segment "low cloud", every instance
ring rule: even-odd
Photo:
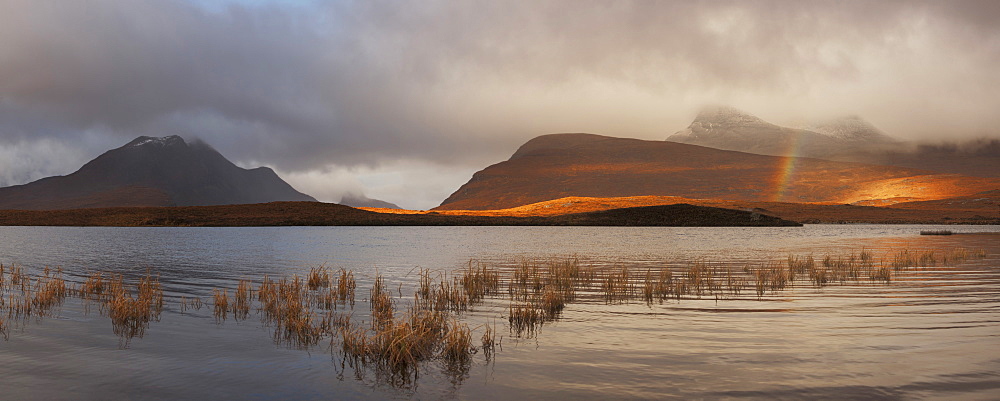
[[[477,168],[457,169],[451,166],[414,160],[402,160],[377,167],[346,167],[329,166],[319,169],[302,172],[277,172],[290,184],[299,191],[310,194],[322,202],[339,202],[344,195],[363,195],[376,199],[387,201],[409,209],[427,210],[437,206],[463,183],[469,180]]]
[[[36,141],[20,141],[0,146],[0,187],[21,184],[49,176],[69,174],[77,169],[87,160],[81,152],[70,145],[50,139],[44,139]]]
[[[432,1],[407,3],[371,1],[281,3],[233,1],[206,7],[199,2],[178,0],[112,1],[8,0],[0,3],[0,155],[5,155],[2,177],[8,185],[66,169],[64,164],[139,135],[200,137],[237,162],[271,165],[312,195],[329,200],[360,183],[367,195],[407,205],[408,199],[425,208],[431,196],[447,196],[473,171],[507,158],[520,144],[534,136],[556,132],[586,132],[660,140],[687,125],[702,103],[726,103],[783,125],[835,115],[859,114],[895,137],[930,141],[998,137],[1000,98],[1000,29],[1000,7],[994,1],[760,1],[654,2],[542,1],[538,2]],[[426,174],[441,174],[434,178],[411,171],[418,163]],[[59,155],[78,154],[54,161],[47,148]]]

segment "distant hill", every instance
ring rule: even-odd
[[[982,140],[961,144],[920,144],[901,141],[887,134],[859,116],[851,116],[815,123],[802,128],[782,127],[765,121],[757,117],[731,107],[711,106],[702,110],[687,128],[667,137],[667,141],[766,155],[809,157],[822,159],[923,169],[932,171],[982,177],[1000,177],[1000,140]]]
[[[343,195],[339,204],[352,207],[359,208],[397,209],[401,209],[400,207],[392,203],[376,199],[369,198],[363,195],[349,194]]]
[[[357,209],[337,204],[313,202],[274,202],[264,204],[176,207],[145,207],[93,208],[69,210],[0,210],[0,226],[262,226],[802,226],[798,223],[748,211],[688,205],[662,205],[598,211],[546,217],[478,216],[462,216],[431,213],[409,214],[379,213]]]
[[[44,178],[27,184],[0,188],[0,209],[65,209],[128,206],[179,206],[245,204],[278,201],[316,201],[312,197],[298,192],[267,167],[244,169],[235,165],[210,146],[200,141],[187,142],[177,135],[159,138],[141,136],[118,148],[104,153],[69,175]]]
[[[1000,179],[937,174],[923,170],[805,158],[778,157],[731,151],[665,141],[650,141],[585,134],[554,134],[537,137],[522,145],[508,160],[488,167],[478,172],[436,209],[443,210],[473,210],[502,209],[571,196],[594,197],[619,197],[652,195],[675,196],[696,199],[720,199],[760,201],[851,203],[876,199],[886,200],[884,204],[902,201],[941,199],[1000,188]]]

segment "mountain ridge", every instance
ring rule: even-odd
[[[851,203],[876,199],[890,203],[903,200],[936,199],[999,188],[1000,179],[941,174],[919,169],[833,161],[811,158],[769,156],[666,141],[651,141],[577,133],[544,135],[532,139],[520,146],[511,158],[479,171],[434,210],[476,210],[503,209],[564,197],[618,197],[651,195],[674,196],[698,199],[728,199],[746,201],[769,201],[837,203]]]

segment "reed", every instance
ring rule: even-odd
[[[470,260],[468,267],[462,271],[459,281],[462,287],[465,291],[465,295],[469,303],[474,303],[480,301],[484,297],[495,293],[500,285],[499,272],[495,269],[481,263],[473,267],[473,261]]]
[[[380,274],[377,274],[373,287],[370,292],[370,300],[372,323],[373,330],[378,330],[392,323],[393,319],[393,303],[391,293],[385,288],[384,279]]]
[[[733,274],[732,269],[727,269],[726,278],[726,288],[729,293],[735,296],[739,296],[743,289],[743,288],[747,286],[748,281],[743,277],[737,274]]]
[[[916,264],[914,259],[908,250],[903,250],[896,253],[893,257],[891,264],[892,269],[897,271],[904,270],[908,269]]]
[[[345,269],[341,267],[338,279],[336,295],[339,302],[348,303],[353,307],[355,303],[355,295],[356,283],[353,272]]]
[[[543,321],[543,315],[534,305],[521,303],[512,303],[508,309],[508,317],[509,327],[512,334],[518,337],[525,335],[529,337],[536,331],[536,327],[540,326]]]
[[[322,320],[317,322],[316,316],[304,308],[296,308],[294,306],[286,309],[281,319],[279,324],[275,326],[273,339],[277,343],[281,343],[300,348],[307,348],[318,343],[322,338],[325,332],[323,327]]]
[[[421,345],[423,337],[431,334],[403,320],[402,322],[391,322],[375,333],[368,342],[369,346],[369,354],[365,356],[369,363],[373,363],[383,372],[395,382],[408,381],[414,376],[419,361],[426,358],[431,351]]]
[[[876,268],[872,269],[868,277],[873,281],[880,281],[888,284],[891,280],[892,274],[894,269],[889,266],[881,265]]]
[[[449,280],[446,275],[437,285],[433,286],[429,293],[428,298],[418,298],[417,304],[423,309],[438,311],[446,311],[461,312],[465,311],[470,307],[471,303],[468,293],[457,279]]]
[[[472,345],[472,338],[471,331],[465,323],[461,323],[453,319],[451,324],[447,326],[442,339],[442,349],[440,354],[449,367],[463,366],[469,363],[472,353],[476,351]]]
[[[304,281],[297,276],[282,279],[276,282],[265,275],[257,291],[258,309],[262,315],[262,320],[265,325],[274,327],[272,336],[275,343],[301,348],[307,348],[316,344],[326,335],[333,333],[333,327],[344,319],[329,311],[323,316],[318,315],[310,308],[314,304],[323,309],[324,303],[332,303],[330,291],[326,291],[326,302],[322,294],[312,294],[308,282],[308,278]],[[246,287],[248,294],[250,286],[248,282]],[[246,299],[253,299],[251,294]]]
[[[332,310],[337,308],[338,303],[335,289],[330,289],[319,292],[315,294],[315,303],[318,308],[326,310]]]
[[[565,307],[566,301],[564,293],[554,288],[547,288],[543,291],[536,308],[541,310],[545,319],[556,319]]]
[[[492,325],[488,324],[484,324],[485,328],[481,340],[482,345],[481,348],[483,351],[485,359],[489,362],[493,357],[499,345],[496,338],[495,321]],[[0,324],[2,324],[1,320]]]
[[[529,296],[537,294],[543,287],[539,266],[535,263],[525,260],[514,270],[508,286],[508,292],[512,298],[528,299]]]
[[[808,255],[808,256],[804,258],[798,256],[788,255],[787,261],[788,269],[795,274],[805,274],[811,270],[815,269],[816,265],[815,261],[812,255]]]
[[[229,307],[229,303],[228,290],[224,289],[213,289],[213,313],[217,322],[225,321],[228,315]]]
[[[927,251],[921,252],[917,259],[917,265],[923,267],[936,266],[937,262],[937,258],[934,251],[930,250],[931,251]]]
[[[616,272],[612,271],[607,273],[601,283],[601,290],[606,303],[610,304],[615,303],[623,303],[628,302],[634,292],[634,287],[629,279],[629,272],[627,268],[623,266]]]
[[[707,282],[710,278],[710,271],[708,268],[706,263],[702,261],[697,261],[688,266],[685,273],[689,289],[694,291],[695,295],[700,297],[705,289],[707,288]]]
[[[240,280],[234,297],[234,302],[232,306],[232,312],[236,321],[245,320],[248,316],[251,308],[252,296],[251,281],[244,280]]]
[[[343,355],[356,363],[362,362],[366,355],[370,354],[367,334],[365,329],[353,324],[349,324],[340,328],[339,333],[341,340],[341,348]]]
[[[415,297],[422,299],[430,299],[432,289],[433,281],[430,275],[430,270],[426,269],[420,268],[419,273],[419,278],[418,289]]]
[[[309,289],[314,291],[323,288],[328,288],[331,284],[331,277],[329,269],[325,266],[311,268],[307,278],[307,285]]]
[[[562,297],[571,302],[575,297],[577,287],[588,287],[593,279],[594,274],[593,270],[580,268],[578,258],[563,260],[556,260],[550,261],[548,270],[544,281],[546,286],[562,293]]]
[[[348,324],[343,326],[337,331],[342,339],[341,350],[347,360],[356,365],[371,365],[385,378],[393,384],[407,383],[416,377],[418,367],[421,362],[437,358],[444,360],[450,369],[467,365],[475,349],[471,345],[471,332],[466,325],[453,320],[449,325],[444,312],[411,308],[407,314],[397,320],[393,320],[375,330],[367,330],[360,325]]]
[[[22,286],[22,292],[23,290],[23,284],[27,281],[29,281],[29,278],[25,272],[24,274],[23,268],[19,265],[12,265],[10,273],[10,282],[11,286]]]
[[[55,275],[51,275],[48,269],[46,269],[43,277],[36,282],[35,288],[30,302],[32,307],[39,316],[44,316],[50,313],[51,309],[61,304],[67,295],[68,291],[65,281],[61,278],[61,270]]]
[[[651,270],[647,269],[647,271],[642,290],[643,298],[647,305],[651,305],[656,297],[655,292],[655,285],[652,276]]]
[[[127,347],[131,339],[135,337],[142,338],[151,321],[158,320],[163,308],[163,291],[158,279],[147,272],[146,276],[141,278],[135,288],[135,295],[127,289],[122,276],[110,280],[108,287],[108,296],[104,308],[112,322],[114,333],[120,337],[122,347]]]
[[[6,302],[8,310],[8,318],[12,318],[16,320],[27,320],[32,315],[32,303],[30,299],[26,297],[15,297],[14,294],[10,294],[7,302]]]
[[[103,277],[103,273],[99,272],[93,272],[79,289],[78,292],[82,298],[96,300],[100,299],[104,296],[107,285]]]

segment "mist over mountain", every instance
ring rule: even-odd
[[[357,208],[361,207],[395,209],[401,209],[398,205],[388,202],[376,199],[366,197],[368,196],[351,193],[349,193],[344,195],[338,203],[342,205],[349,206]]]
[[[765,121],[757,117],[734,108],[723,106],[712,106],[703,109],[687,128],[669,136],[666,141],[683,143],[764,155],[809,157],[836,161],[855,162],[912,168],[982,177],[1000,177],[1000,141],[985,139],[956,143],[923,144],[898,140],[862,118],[854,115],[814,123],[802,128],[783,127]]]
[[[44,178],[27,184],[0,188],[0,209],[58,209],[123,206],[188,206],[261,203],[276,201],[316,201],[312,197],[298,192],[267,167],[244,169],[235,165],[206,143],[196,140],[189,143],[179,136],[156,137],[140,136],[123,146],[106,152],[69,175]]]
[[[703,109],[687,128],[668,137],[667,141],[698,145],[727,150],[731,150],[766,155],[829,158],[830,156],[853,153],[874,145],[893,144],[893,140],[869,123],[857,117],[827,121],[811,126],[807,129],[784,127],[773,124],[737,109],[725,106],[712,106]]]
[[[844,117],[818,122],[804,128],[805,130],[822,134],[837,139],[848,142],[874,144],[881,144],[898,143],[898,140],[888,135],[869,122],[856,115],[852,115]]]

